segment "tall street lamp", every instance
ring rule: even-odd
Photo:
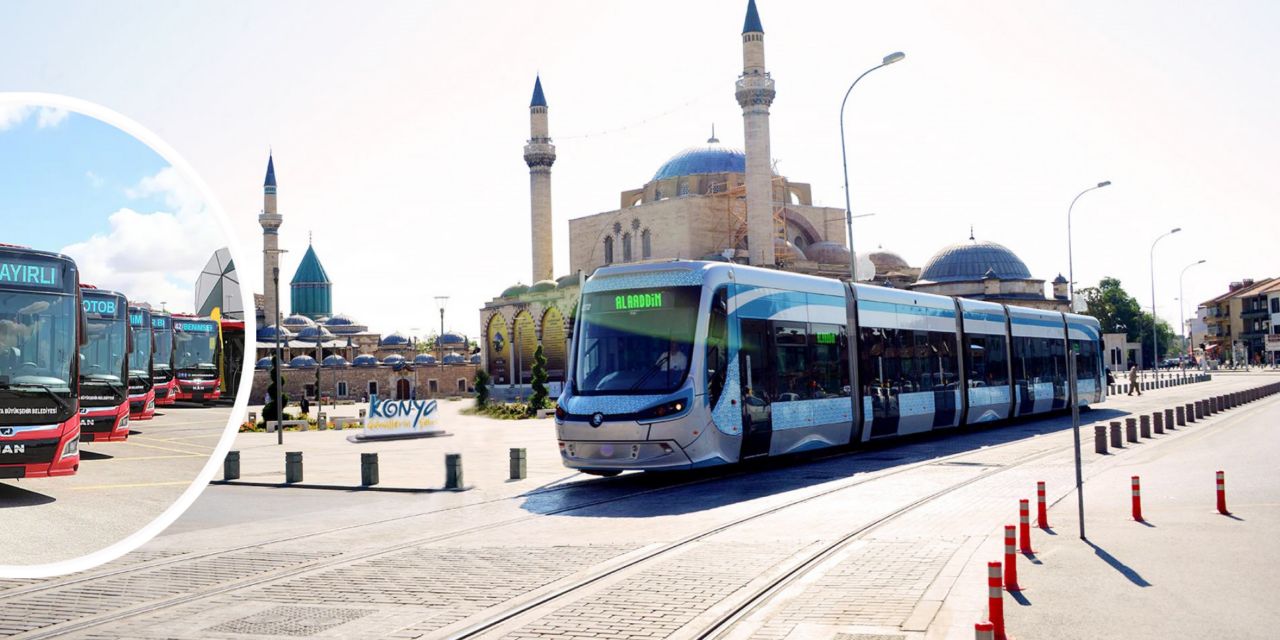
[[[844,111],[849,96],[854,87],[861,79],[873,71],[903,59],[906,55],[901,52],[895,52],[883,57],[882,63],[864,72],[854,80],[847,91],[842,102],[840,113],[840,124],[842,159],[844,179],[846,206],[846,218],[849,241],[851,283],[856,283],[856,254],[854,250],[854,242],[850,198],[844,126]]]
[[[1111,185],[1111,181],[1107,180],[1098,183],[1096,186],[1085,189],[1074,198],[1069,206],[1067,219],[1068,231],[1068,248],[1069,270],[1068,278],[1070,311],[1075,313],[1074,288],[1073,260],[1072,247],[1072,211],[1075,204],[1085,193]]]
[[[438,356],[437,364],[443,364],[443,343],[445,306],[449,298],[448,296],[435,296],[434,298],[439,309],[440,319],[440,331],[437,338]]]
[[[1156,308],[1154,269],[1154,249],[1157,243],[1162,239],[1173,234],[1181,231],[1181,228],[1175,228],[1157,237],[1151,246],[1149,259],[1151,274],[1152,312],[1152,320],[1151,324],[1153,348],[1153,357],[1154,379],[1158,384],[1159,376],[1159,363],[1158,342]]]
[[[1198,265],[1203,264],[1207,261],[1203,259],[1187,265],[1181,270],[1179,281],[1179,297],[1180,327],[1184,341],[1184,347],[1189,347],[1189,332],[1185,320],[1185,301],[1183,291],[1183,279],[1187,270]]]

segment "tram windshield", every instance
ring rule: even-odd
[[[614,291],[588,294],[583,297],[580,335],[574,379],[576,393],[587,395],[616,394],[652,394],[673,391],[683,383],[690,366],[701,287],[687,286]]]
[[[178,329],[175,333],[176,368],[189,370],[194,369],[216,371],[217,367],[215,361],[217,339],[218,341],[217,329],[213,322],[207,321],[200,322],[175,320]]]

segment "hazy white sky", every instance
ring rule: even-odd
[[[534,74],[542,72],[559,159],[552,172],[557,275],[567,272],[567,219],[616,208],[619,191],[641,186],[670,155],[706,139],[712,121],[724,144],[742,146],[741,112],[734,99],[745,0],[688,3],[653,0],[642,3],[587,2],[225,3],[30,3],[6,6],[0,39],[14,55],[0,56],[0,90],[52,91],[99,102],[148,126],[179,150],[211,186],[238,230],[242,280],[259,292],[261,186],[268,145],[275,149],[287,276],[304,253],[309,231],[334,285],[334,306],[383,331],[437,327],[436,295],[449,295],[448,328],[478,333],[478,307],[512,283],[529,280],[528,173],[522,158]],[[1177,326],[1178,273],[1187,263],[1209,260],[1186,274],[1186,298],[1194,303],[1216,295],[1233,279],[1280,275],[1277,259],[1279,183],[1280,42],[1274,37],[1280,6],[1269,2],[788,2],[759,0],[769,68],[778,85],[771,119],[773,152],[781,173],[811,185],[818,204],[843,206],[837,109],[848,83],[890,51],[905,51],[906,60],[868,76],[852,95],[846,121],[854,210],[879,214],[855,224],[860,252],[883,244],[919,267],[940,247],[967,238],[970,223],[979,237],[1008,245],[1044,280],[1066,271],[1066,207],[1078,191],[1107,178],[1115,185],[1083,197],[1075,209],[1075,278],[1084,286],[1112,274],[1149,306],[1148,250],[1154,237],[1177,225],[1185,231],[1161,242],[1156,253],[1158,312]]]

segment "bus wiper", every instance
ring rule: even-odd
[[[66,402],[60,397],[47,385],[36,383],[7,383],[0,386],[0,389],[38,389],[43,391],[55,401],[63,411],[70,409]]]
[[[112,376],[108,376],[99,374],[94,374],[87,376],[82,376],[83,379],[95,382],[105,383],[113,392],[124,395],[127,391],[125,384]]]

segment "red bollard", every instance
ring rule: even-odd
[[[995,626],[990,622],[980,622],[975,624],[975,640],[994,640],[994,636]]]
[[[1046,491],[1045,483],[1042,481],[1037,481],[1038,512],[1037,516],[1038,526],[1042,529],[1046,529],[1050,528],[1047,518]]]
[[[1218,512],[1223,515],[1231,515],[1226,506],[1225,489],[1225,475],[1223,471],[1216,471],[1217,508]]]
[[[1141,507],[1140,488],[1139,476],[1133,476],[1131,481],[1132,495],[1132,516],[1135,521],[1143,522]]]
[[[1002,568],[1000,562],[988,562],[989,620],[994,627],[995,636],[996,640],[1006,640],[1004,624],[1003,607],[1003,590],[1001,580]]]
[[[1019,515],[1020,519],[1019,526],[1019,540],[1020,552],[1027,554],[1034,553],[1031,547],[1030,535],[1029,510],[1029,500],[1023,499],[1019,501]]]
[[[1006,589],[1011,592],[1022,590],[1017,581],[1016,557],[1014,540],[1015,534],[1013,525],[1006,525],[1005,530],[1004,575],[1004,584]]]

